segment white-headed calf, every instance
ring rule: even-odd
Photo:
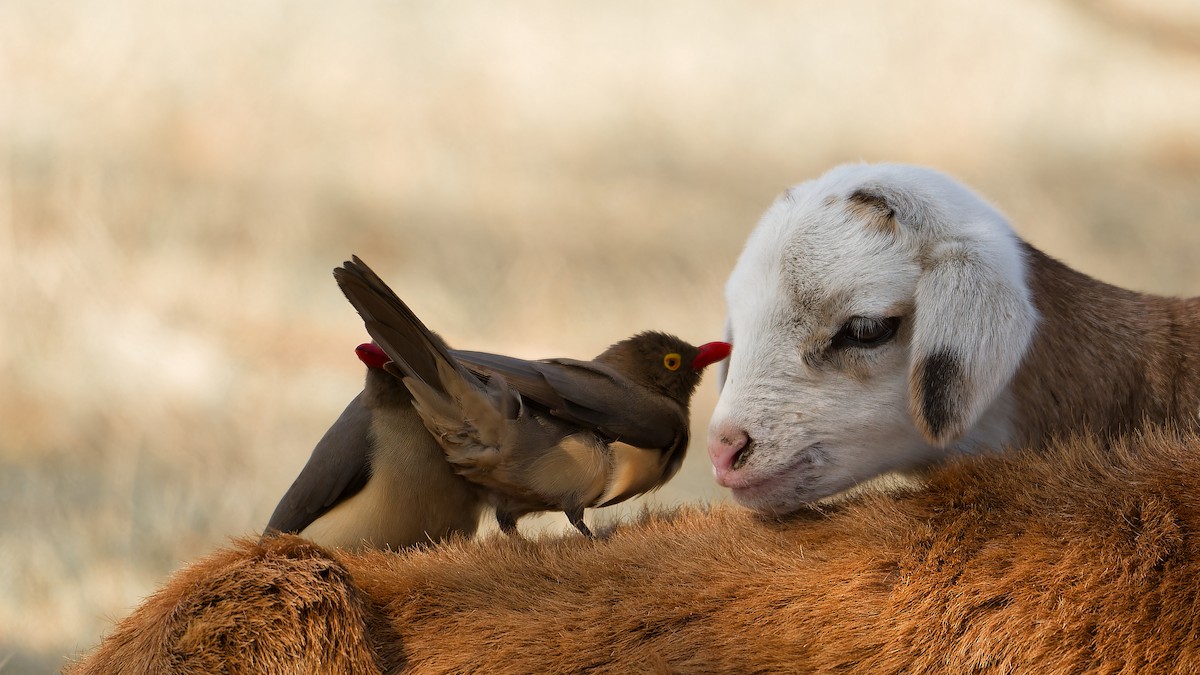
[[[762,217],[728,281],[728,337],[735,345],[710,428],[709,450],[717,479],[743,504],[767,512],[787,512],[885,473],[918,468],[955,452],[1043,443],[1048,437],[1085,429],[1107,434],[1133,428],[1145,421],[1193,423],[1197,418],[1200,346],[1200,302],[1139,294],[1110,286],[1065,267],[1018,238],[1003,216],[970,189],[936,171],[909,165],[845,165],[784,192]]]

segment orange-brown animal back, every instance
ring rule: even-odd
[[[180,574],[117,629],[79,672],[119,672],[115,655],[142,648],[138,663],[178,670],[191,657],[208,669],[225,658],[244,668],[248,654],[272,654],[281,670],[329,673],[328,663],[351,663],[361,670],[524,672],[673,670],[687,672],[1194,672],[1200,665],[1200,439],[1155,431],[1113,442],[1090,438],[1064,442],[1045,452],[962,458],[929,472],[927,488],[904,494],[861,496],[825,510],[770,520],[731,506],[653,514],[596,542],[577,537],[515,540],[460,541],[413,553],[327,554],[292,537],[222,552]],[[318,598],[323,611],[298,611],[273,589],[280,582],[295,598]],[[177,627],[191,623],[190,642],[211,648],[186,651]],[[252,628],[218,618],[220,614],[253,615]]]
[[[261,545],[249,540],[240,541],[181,570],[106,637],[97,651],[70,672],[80,675],[99,673],[154,673],[205,674],[222,672],[379,673],[392,669],[398,644],[369,598],[355,586],[347,569],[322,549],[298,537],[289,535],[268,539]]]

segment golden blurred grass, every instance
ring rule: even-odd
[[[959,0],[735,3],[533,2],[518,6],[479,2],[188,2],[27,0],[0,4],[0,571],[0,661],[13,670],[51,668],[91,644],[175,568],[235,535],[256,532],[324,429],[360,386],[361,367],[350,351],[366,335],[328,273],[350,253],[359,253],[455,345],[527,356],[590,356],[614,340],[645,328],[668,329],[696,342],[718,337],[723,315],[721,285],[755,219],[779,190],[841,161],[884,159],[929,164],[957,173],[995,201],[1032,242],[1105,280],[1157,292],[1200,294],[1200,55],[1178,41],[1158,46],[1145,30],[1071,4],[1023,0],[986,6]],[[702,445],[696,443],[683,473],[654,500],[716,499]],[[699,440],[716,394],[709,382],[693,410]],[[1168,14],[1200,26],[1187,3],[1146,3]]]

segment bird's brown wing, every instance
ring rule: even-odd
[[[547,408],[554,416],[595,431],[611,439],[644,448],[672,449],[687,442],[687,422],[681,406],[667,397],[634,385],[616,371],[597,363],[567,359],[529,361],[495,354],[453,350],[451,354],[469,370],[485,379],[493,373],[501,374],[507,383],[526,397]]]
[[[564,407],[567,403],[550,384],[542,373],[534,367],[536,362],[492,353],[462,350],[450,350],[451,355],[471,372],[485,381],[489,381],[493,373],[500,374],[510,386],[516,389],[525,397],[548,409]]]
[[[280,501],[269,520],[267,530],[288,533],[299,533],[337,504],[360,491],[370,477],[368,435],[372,416],[371,412],[362,401],[364,394],[360,393],[346,408],[317,444],[304,468]]]

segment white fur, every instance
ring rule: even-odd
[[[734,347],[710,429],[710,443],[732,431],[743,430],[753,441],[743,467],[722,477],[740,503],[763,511],[787,512],[887,472],[916,468],[950,452],[1004,444],[1011,439],[1011,400],[1006,388],[1027,349],[1038,319],[1029,294],[1020,241],[1002,216],[966,187],[935,171],[908,165],[845,165],[787,191],[767,210],[749,240],[727,284],[728,328]],[[922,402],[912,396],[924,356],[947,350],[954,355],[961,376],[948,389],[958,393],[949,406],[949,423],[938,433],[922,420]],[[900,329],[890,342],[873,348],[832,349],[830,341],[846,320],[853,316],[901,317]],[[857,208],[847,198],[860,189],[883,196],[894,211],[895,232],[874,222],[867,209]]]

